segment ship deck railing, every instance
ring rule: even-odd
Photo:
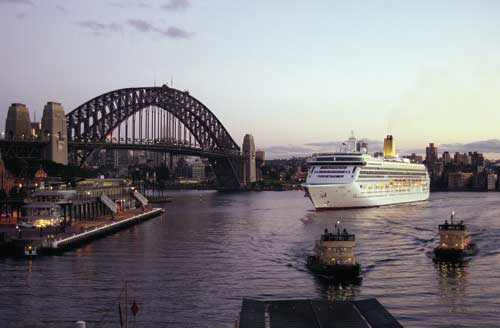
[[[438,226],[439,230],[449,230],[458,231],[462,231],[466,230],[466,228],[464,224],[458,223],[460,224],[443,224]]]

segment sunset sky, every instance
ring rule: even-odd
[[[211,109],[238,142],[242,142],[245,133],[253,134],[258,147],[275,156],[282,154],[306,154],[313,150],[333,148],[353,130],[356,136],[381,141],[387,132],[394,134],[401,150],[423,152],[426,144],[433,141],[444,149],[477,150],[489,153],[500,153],[500,1],[242,1],[162,0],[156,1],[0,0],[0,38],[2,45],[0,56],[0,124],[3,132],[6,112],[12,102],[23,102],[40,118],[43,106],[48,100],[61,102],[67,111],[100,94],[124,87],[159,85],[173,79],[175,88],[188,91]]]

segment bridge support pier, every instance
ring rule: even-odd
[[[228,158],[219,158],[215,159],[209,159],[212,167],[217,178],[218,186],[220,189],[227,190],[238,190],[242,188],[242,180],[243,170],[244,164],[242,159]]]

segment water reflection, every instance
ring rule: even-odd
[[[361,278],[354,279],[347,281],[336,281],[327,279],[320,277],[314,276],[315,284],[318,288],[322,299],[333,301],[350,301],[354,299],[359,293],[362,280]]]
[[[463,312],[465,309],[466,289],[468,284],[467,279],[467,262],[455,261],[456,262],[441,261],[435,263],[438,275],[438,286],[440,291],[439,295],[442,302],[449,307],[451,312]]]

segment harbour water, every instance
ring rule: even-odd
[[[139,303],[136,327],[233,327],[244,297],[260,299],[316,298],[323,299],[359,299],[375,297],[406,327],[494,327],[500,320],[500,193],[432,193],[429,201],[415,204],[352,210],[315,212],[307,198],[299,191],[280,192],[223,193],[190,191],[173,193],[174,201],[165,205],[167,216],[148,221],[59,256],[40,257],[32,261],[12,258],[0,258],[0,327],[72,327],[75,320],[86,320],[88,327],[119,327],[118,301],[127,280],[129,300]],[[357,259],[362,265],[362,283],[356,286],[334,286],[317,279],[305,269],[305,257],[311,253],[313,243],[325,227],[332,228],[337,220],[357,237]],[[457,218],[465,221],[480,252],[462,266],[437,265],[432,262],[432,250],[437,240],[437,225],[450,215],[454,209]]]

